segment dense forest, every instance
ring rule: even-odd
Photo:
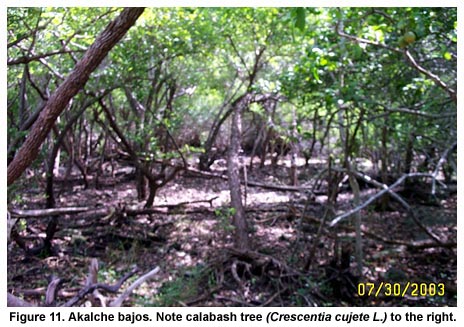
[[[457,252],[457,8],[7,8],[7,17],[8,305],[17,306],[456,306]]]

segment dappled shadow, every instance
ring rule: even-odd
[[[353,260],[354,230],[349,219],[332,228],[324,227],[318,244],[313,244],[325,210],[324,197],[308,197],[302,193],[268,190],[257,187],[243,187],[253,248],[249,254],[234,253],[227,181],[184,175],[160,190],[154,206],[188,204],[170,207],[164,212],[135,215],[115,215],[99,218],[64,215],[59,219],[59,229],[53,241],[54,254],[48,257],[28,256],[14,244],[10,244],[8,256],[8,290],[36,303],[44,294],[48,277],[54,274],[66,280],[58,295],[58,301],[64,302],[85,284],[88,264],[91,258],[98,258],[101,267],[100,276],[102,282],[112,283],[136,264],[142,271],[148,271],[159,265],[161,269],[158,275],[135,291],[134,295],[123,305],[140,306],[173,305],[243,306],[248,305],[274,306],[349,305],[375,306],[418,305],[431,306],[456,305],[456,249],[436,247],[422,248],[410,248],[395,241],[425,239],[425,235],[403,211],[380,212],[371,207],[363,211],[364,241],[364,265],[363,276],[354,278],[355,264]],[[63,189],[59,202],[64,206],[86,206],[143,207],[136,199],[134,181],[122,181],[103,189],[81,189],[78,184]],[[445,283],[447,292],[444,297],[386,297],[358,297],[355,284],[358,281],[377,283],[381,281],[399,282]],[[414,205],[422,221],[444,240],[456,239],[456,195],[451,195],[435,207]],[[19,231],[24,237],[36,238],[42,235],[47,221],[43,219],[29,219],[26,229]],[[342,211],[351,208],[352,194],[348,190],[340,193],[338,210]],[[265,182],[271,167],[249,173],[249,179]],[[272,183],[285,183],[285,166],[279,168],[282,179],[273,176]],[[348,263],[339,261],[337,251],[342,251],[348,259]],[[374,190],[366,188],[361,195],[367,198]],[[313,259],[308,257],[311,246],[316,248]],[[31,197],[30,201],[40,205],[41,201]],[[309,175],[301,183],[310,182]]]

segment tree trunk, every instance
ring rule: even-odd
[[[146,202],[144,206],[144,208],[151,208],[153,205],[156,194],[157,189],[158,191],[158,186],[156,182],[150,182],[149,185],[149,194]]]
[[[357,275],[362,277],[363,267],[363,246],[361,226],[362,224],[362,218],[361,213],[359,210],[355,215],[355,239],[356,237],[355,246],[356,250],[355,251],[355,255],[357,267]],[[348,161],[349,167],[349,183],[353,193],[353,202],[355,207],[359,206],[361,202],[360,197],[360,190],[359,185],[355,176],[352,170],[352,165]]]
[[[95,70],[108,53],[122,38],[144,10],[144,8],[125,8],[119,16],[106,27],[104,31],[100,34],[86,52],[83,57],[76,65],[74,69],[66,79],[50,97],[45,107],[32,127],[25,141],[8,167],[7,172],[7,184],[11,185],[35,159],[39,152],[40,147],[48,134],[57,118],[66,107],[69,102],[85,85],[89,78],[91,73]]]
[[[248,97],[244,97],[242,101],[235,102],[234,111],[232,115],[230,141],[228,155],[228,178],[231,201],[231,207],[235,210],[233,218],[233,224],[235,228],[235,247],[242,252],[246,252],[250,247],[250,243],[248,235],[248,228],[245,211],[242,203],[240,183],[239,166],[239,156],[241,132],[241,113],[244,106],[246,106]]]
[[[138,201],[143,201],[146,199],[147,195],[147,184],[148,180],[140,169],[136,169],[136,179],[137,195]]]
[[[291,139],[290,144],[291,164],[289,177],[292,186],[297,186],[298,184],[298,177],[297,164],[298,148],[298,144],[296,143],[299,143],[297,139],[298,138],[297,127],[296,115],[295,108],[293,108],[292,113],[292,120]]]
[[[56,161],[59,157],[59,151],[64,142],[66,135],[75,123],[84,112],[93,102],[89,102],[84,104],[67,123],[66,125],[58,136],[49,154],[48,161],[48,169],[46,181],[47,208],[52,208],[55,206],[55,202],[53,190]],[[85,173],[83,174],[84,182],[87,188],[87,182]]]
[[[204,147],[204,153],[201,154],[199,160],[199,170],[207,171],[214,161],[217,153],[211,153],[211,151],[218,135],[222,125],[227,119],[230,115],[234,109],[231,108],[224,113],[220,119],[218,114],[209,133],[206,141]],[[222,114],[222,112],[219,113]]]
[[[388,116],[386,116],[384,122],[384,126],[382,127],[381,146],[381,175],[382,183],[388,184],[388,167],[389,163],[388,156]],[[380,201],[381,207],[381,211],[385,211],[387,209],[389,200],[390,198],[389,194],[385,194]]]
[[[413,159],[414,149],[414,138],[415,138],[413,133],[412,132],[409,136],[408,141],[406,146],[405,157],[404,161],[405,161],[403,174],[407,174],[411,173]],[[382,182],[384,182],[385,183],[386,182],[382,180]]]

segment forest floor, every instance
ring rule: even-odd
[[[216,178],[206,178],[184,173],[159,191],[155,200],[154,210],[151,214],[91,216],[84,213],[59,216],[58,230],[53,240],[53,254],[45,256],[29,256],[13,242],[8,247],[8,291],[33,303],[42,303],[51,275],[64,279],[56,298],[58,303],[64,303],[85,286],[91,258],[97,258],[99,263],[98,282],[113,284],[136,265],[142,275],[158,266],[160,270],[155,276],[137,288],[123,305],[128,306],[410,306],[456,306],[457,248],[409,246],[430,239],[400,206],[398,210],[379,212],[372,207],[362,210],[364,266],[362,276],[356,277],[353,218],[349,218],[332,228],[324,227],[310,262],[308,257],[324,214],[326,195],[312,197],[309,202],[303,193],[250,187],[246,187],[246,208],[255,258],[243,257],[233,251],[233,229],[230,220],[228,181]],[[92,185],[86,190],[79,182],[57,183],[57,207],[128,208],[142,208],[144,204],[137,201],[135,181],[109,176],[105,188],[95,189]],[[452,192],[433,206],[415,201],[414,197],[407,199],[423,224],[446,243],[457,239],[457,196]],[[410,289],[402,296],[385,296],[385,289],[376,296],[358,296],[358,282],[396,283],[402,287],[409,283],[418,283],[417,295]],[[287,167],[283,164],[275,169],[268,166],[248,172],[248,179],[262,183],[286,185],[288,181]],[[15,227],[21,236],[33,243],[44,237],[48,218],[29,218],[26,223],[18,221]],[[29,209],[44,208],[45,201],[41,189],[30,189],[23,197],[20,207]],[[343,213],[351,208],[352,196],[349,188],[339,194],[336,212]],[[299,181],[302,186],[323,167],[313,162],[309,167],[300,167]],[[362,199],[366,199],[376,191],[368,188],[363,190]],[[138,277],[133,275],[121,288],[120,293]],[[225,166],[214,166],[214,173],[225,172]],[[118,296],[101,290],[107,300]],[[444,284],[444,294],[437,295],[439,287],[433,285]]]

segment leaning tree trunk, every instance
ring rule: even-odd
[[[81,107],[67,123],[66,125],[58,136],[48,157],[48,169],[46,181],[46,190],[47,204],[47,208],[51,208],[55,207],[54,188],[54,172],[55,162],[58,158],[59,149],[60,149],[64,142],[66,135],[75,123],[84,112],[93,102],[88,102]],[[86,188],[87,186],[86,174],[83,174],[84,181]]]
[[[244,107],[246,106],[248,97],[246,95],[242,100],[235,103],[234,110],[232,116],[230,141],[228,155],[228,178],[231,201],[231,207],[234,209],[233,224],[235,228],[235,247],[242,252],[246,252],[250,247],[250,243],[248,235],[248,228],[245,211],[242,203],[240,183],[239,164],[240,139],[241,137],[241,113]]]
[[[76,65],[74,69],[66,79],[51,96],[32,127],[25,141],[22,145],[9,165],[7,171],[7,184],[11,185],[37,157],[41,145],[47,136],[54,124],[57,118],[67,106],[69,102],[85,85],[89,78],[91,73],[95,70],[106,56],[109,51],[118,43],[143,12],[145,8],[125,8],[119,16],[114,21],[110,22],[103,32],[96,38],[95,42],[91,45],[82,58]]]
[[[204,152],[200,155],[199,162],[199,169],[203,171],[209,170],[209,168],[212,164],[216,158],[214,152],[212,155],[211,151],[221,128],[223,123],[224,123],[233,111],[233,107],[224,113],[221,118],[216,117],[215,121],[212,126],[207,139],[204,145]]]

